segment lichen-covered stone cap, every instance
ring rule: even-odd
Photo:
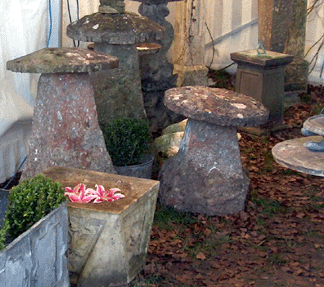
[[[91,42],[113,44],[122,44],[127,45],[150,41],[160,40],[163,38],[165,29],[160,25],[151,20],[146,17],[140,16],[134,13],[126,12],[125,13],[115,14],[110,14],[96,13],[82,17],[81,19],[68,25],[67,30],[67,36],[75,40],[86,42]]]
[[[257,126],[267,121],[269,114],[269,112],[262,104],[251,97],[224,89],[216,88],[212,88],[201,86],[189,86],[187,87],[173,88],[166,91],[164,102],[169,109],[177,113],[196,120],[204,121],[222,126]]]
[[[245,63],[249,63],[250,65],[261,66],[265,68],[276,66],[280,66],[290,64],[293,60],[293,56],[286,54],[279,53],[271,51],[266,51],[266,54],[259,54],[258,55],[257,50],[250,50],[246,51],[236,52],[230,54],[231,59],[236,62],[240,63],[241,62]]]
[[[7,69],[14,72],[31,73],[80,73],[94,71],[99,71],[117,68],[119,65],[119,61],[117,57],[85,49],[73,48],[46,48],[7,62]]]

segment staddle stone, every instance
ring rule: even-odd
[[[220,215],[229,214],[243,210],[249,186],[249,179],[241,163],[236,126],[258,125],[265,122],[269,114],[268,110],[260,103],[250,97],[230,91],[197,86],[193,87],[172,88],[165,93],[165,103],[168,108],[189,118],[178,153],[163,164],[159,177],[160,183],[159,197],[162,205],[171,206],[180,211],[186,211],[211,215]]]
[[[50,166],[57,165],[115,173],[111,159],[106,149],[102,132],[98,124],[96,107],[94,99],[94,94],[88,71],[98,71],[118,67],[118,59],[115,57],[87,50],[71,48],[51,48],[44,49],[7,63],[7,68],[19,72],[35,72],[42,73],[38,83],[38,89],[33,119],[31,139],[29,145],[29,155],[21,178],[33,176]]]
[[[68,25],[67,30],[67,35],[73,39],[86,42],[94,42],[94,50],[100,52],[116,56],[120,61],[120,67],[113,71],[106,71],[98,73],[91,73],[92,82],[94,87],[96,104],[98,108],[99,122],[103,126],[112,120],[118,118],[146,118],[146,115],[141,88],[141,81],[139,67],[139,56],[136,45],[143,42],[153,42],[162,38],[164,33],[163,27],[147,18],[133,13],[126,12],[113,14],[96,13],[85,16],[79,20]]]

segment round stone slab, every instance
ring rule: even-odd
[[[311,136],[309,137],[305,137],[284,141],[278,144],[273,147],[272,152],[274,158],[276,162],[285,167],[301,172],[313,175],[318,176],[324,177],[324,152],[317,152],[311,151],[303,145],[308,141],[319,142],[324,139],[320,136]]]
[[[161,48],[161,45],[156,43],[152,43],[144,42],[136,45],[136,46],[139,56],[154,54],[158,52]]]
[[[140,16],[136,14],[128,12],[117,14],[110,14],[96,13],[82,17],[81,19],[70,24],[67,28],[67,36],[73,39],[85,42],[89,42],[113,44],[119,44],[130,45],[142,42],[146,42],[163,39],[164,33],[164,28],[160,25],[152,21],[146,17]]]
[[[267,121],[269,114],[269,112],[262,104],[251,97],[224,89],[216,88],[212,88],[201,86],[189,86],[187,87],[173,88],[166,91],[164,102],[169,109],[177,113],[196,120],[204,121],[222,126],[257,126]]]
[[[314,116],[313,116],[306,120],[303,125],[303,129],[318,135],[324,136],[324,115],[322,114]]]
[[[46,48],[7,62],[7,69],[14,72],[31,73],[81,73],[86,72],[107,70],[119,67],[119,62],[118,58],[107,54],[95,52],[87,49],[71,48]]]

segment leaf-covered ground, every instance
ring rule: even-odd
[[[309,87],[309,92],[300,96],[301,102],[285,110],[285,119],[288,129],[265,136],[254,136],[242,133],[240,143],[242,162],[248,169],[251,182],[249,196],[245,210],[237,214],[226,216],[208,217],[203,214],[181,214],[158,205],[155,216],[148,253],[148,259],[144,270],[129,286],[204,286],[213,287],[218,286],[324,286],[324,178],[299,173],[282,167],[273,160],[271,149],[275,144],[284,140],[302,136],[300,130],[302,124],[308,117],[319,113],[324,104],[323,87]]]

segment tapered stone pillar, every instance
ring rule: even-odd
[[[186,1],[177,3],[176,8],[174,29],[175,33],[174,40],[172,61],[174,65],[174,73],[178,74],[177,86],[191,86],[198,85],[207,86],[207,77],[208,69],[204,64],[204,38],[205,24],[204,1],[192,0],[194,1]]]
[[[306,29],[307,0],[259,0],[258,4],[259,22],[259,38],[263,44],[266,50],[287,54],[294,56],[293,62],[286,66],[285,81],[285,91],[289,91],[306,90],[307,85],[308,67],[308,62],[304,60],[305,37]]]

